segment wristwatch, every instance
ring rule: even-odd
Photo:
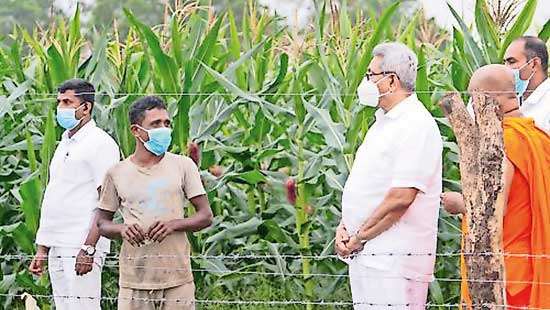
[[[88,256],[94,256],[96,252],[96,248],[94,246],[88,245],[83,245],[81,248],[85,253]]]

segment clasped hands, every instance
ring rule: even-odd
[[[358,253],[363,250],[364,246],[364,242],[359,239],[357,235],[350,236],[343,224],[340,224],[337,228],[336,232],[335,243],[335,250],[338,255],[345,258],[349,257],[351,255]]]
[[[137,224],[123,225],[120,233],[123,239],[128,241],[132,245],[137,247],[144,244],[147,239],[154,242],[161,242],[169,235],[175,231],[175,229],[173,221],[156,221],[150,226],[146,232]]]

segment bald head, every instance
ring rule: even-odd
[[[520,107],[517,98],[515,88],[515,79],[512,70],[504,65],[498,64],[491,64],[482,67],[475,71],[471,77],[468,89],[471,96],[478,92],[484,93],[491,97],[495,98],[499,104],[502,112],[513,111]]]
[[[470,92],[477,90],[478,91],[492,93],[499,93],[510,92],[515,93],[514,76],[512,70],[501,64],[491,64],[482,67],[475,71],[472,76],[468,88]]]

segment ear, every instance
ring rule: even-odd
[[[139,128],[134,124],[130,124],[130,130],[132,134],[134,137],[138,137],[140,135]]]
[[[398,80],[395,74],[391,74],[390,77],[391,79],[389,83],[390,87],[390,89],[392,92],[400,85],[397,85],[398,81]]]
[[[85,106],[82,108],[82,112],[87,112],[87,114],[91,114],[91,112],[92,104],[89,102],[84,102],[81,104]]]
[[[537,68],[542,66],[542,62],[540,58],[539,57],[535,57],[532,59],[533,65],[534,63],[533,69],[536,70]]]

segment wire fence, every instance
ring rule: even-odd
[[[128,267],[145,270],[203,272],[219,276],[234,275],[248,275],[282,277],[316,277],[339,278],[349,278],[350,274],[336,273],[294,273],[281,269],[277,271],[249,271],[245,265],[237,270],[232,270],[225,268],[184,268],[169,266],[159,266],[163,259],[178,259],[187,258],[195,260],[232,260],[236,261],[251,260],[290,259],[294,260],[301,259],[319,260],[332,259],[340,259],[339,255],[280,255],[258,254],[233,254],[231,255],[150,255],[130,256],[104,255],[98,256],[105,260],[103,266],[107,268],[114,268],[119,267],[123,264]],[[504,253],[483,253],[450,252],[446,253],[362,253],[352,254],[351,259],[363,256],[371,257],[376,256],[394,256],[398,257],[427,256],[443,257],[472,256],[498,256],[531,259],[550,259],[550,254]],[[470,278],[466,279],[442,277],[433,277],[433,280],[443,282],[459,282],[464,281],[478,283],[536,284],[547,286],[550,282],[540,281],[512,280]],[[0,255],[0,260],[8,261],[12,260],[29,261],[36,257],[35,255],[20,254],[14,255]],[[49,257],[42,257],[42,259],[76,260],[77,255],[49,255]],[[386,275],[382,277],[376,277],[364,275],[354,275],[354,277],[361,278],[384,279],[402,279],[403,277],[392,275]],[[155,265],[149,265],[133,264],[132,261],[145,261],[149,259],[154,260]],[[100,265],[96,262],[81,262],[82,265]]]
[[[107,260],[112,259],[125,259],[130,260],[152,258],[176,258],[205,259],[233,260],[246,259],[258,259],[262,260],[271,259],[306,259],[313,260],[340,259],[340,255],[330,254],[307,255],[295,254],[282,254],[278,255],[268,254],[232,254],[210,255],[205,254],[193,255],[188,255],[184,254],[178,255],[149,255],[121,256],[114,254],[109,254],[104,256]],[[469,256],[483,256],[488,257],[497,256],[518,258],[541,259],[550,259],[550,254],[513,253],[499,252],[454,252],[432,253],[428,252],[424,253],[406,252],[362,252],[360,253],[352,254],[351,257],[368,257],[391,256],[401,257],[406,256],[410,257],[421,256],[450,257]],[[26,254],[6,254],[0,256],[0,260],[26,260],[34,258],[36,255]],[[53,258],[75,258],[78,256],[76,255],[54,255]]]
[[[66,299],[79,301],[90,300],[98,300],[114,302],[119,300],[128,301],[134,301],[146,303],[167,303],[183,305],[211,304],[226,305],[256,306],[260,305],[267,306],[278,306],[307,305],[339,307],[346,306],[356,306],[361,305],[365,306],[389,308],[408,309],[411,307],[439,308],[451,309],[469,305],[464,303],[446,303],[442,304],[432,303],[376,303],[365,301],[329,301],[319,300],[315,301],[303,300],[237,300],[191,299],[144,298],[134,297],[109,297],[105,296],[97,297],[91,296],[87,297],[64,295],[30,295],[34,298],[39,299]],[[550,310],[550,308],[530,307],[520,307],[490,303],[482,303],[478,304],[470,304],[475,309],[513,309],[536,310]],[[0,294],[0,297],[7,297],[24,298],[29,295],[23,294]]]

